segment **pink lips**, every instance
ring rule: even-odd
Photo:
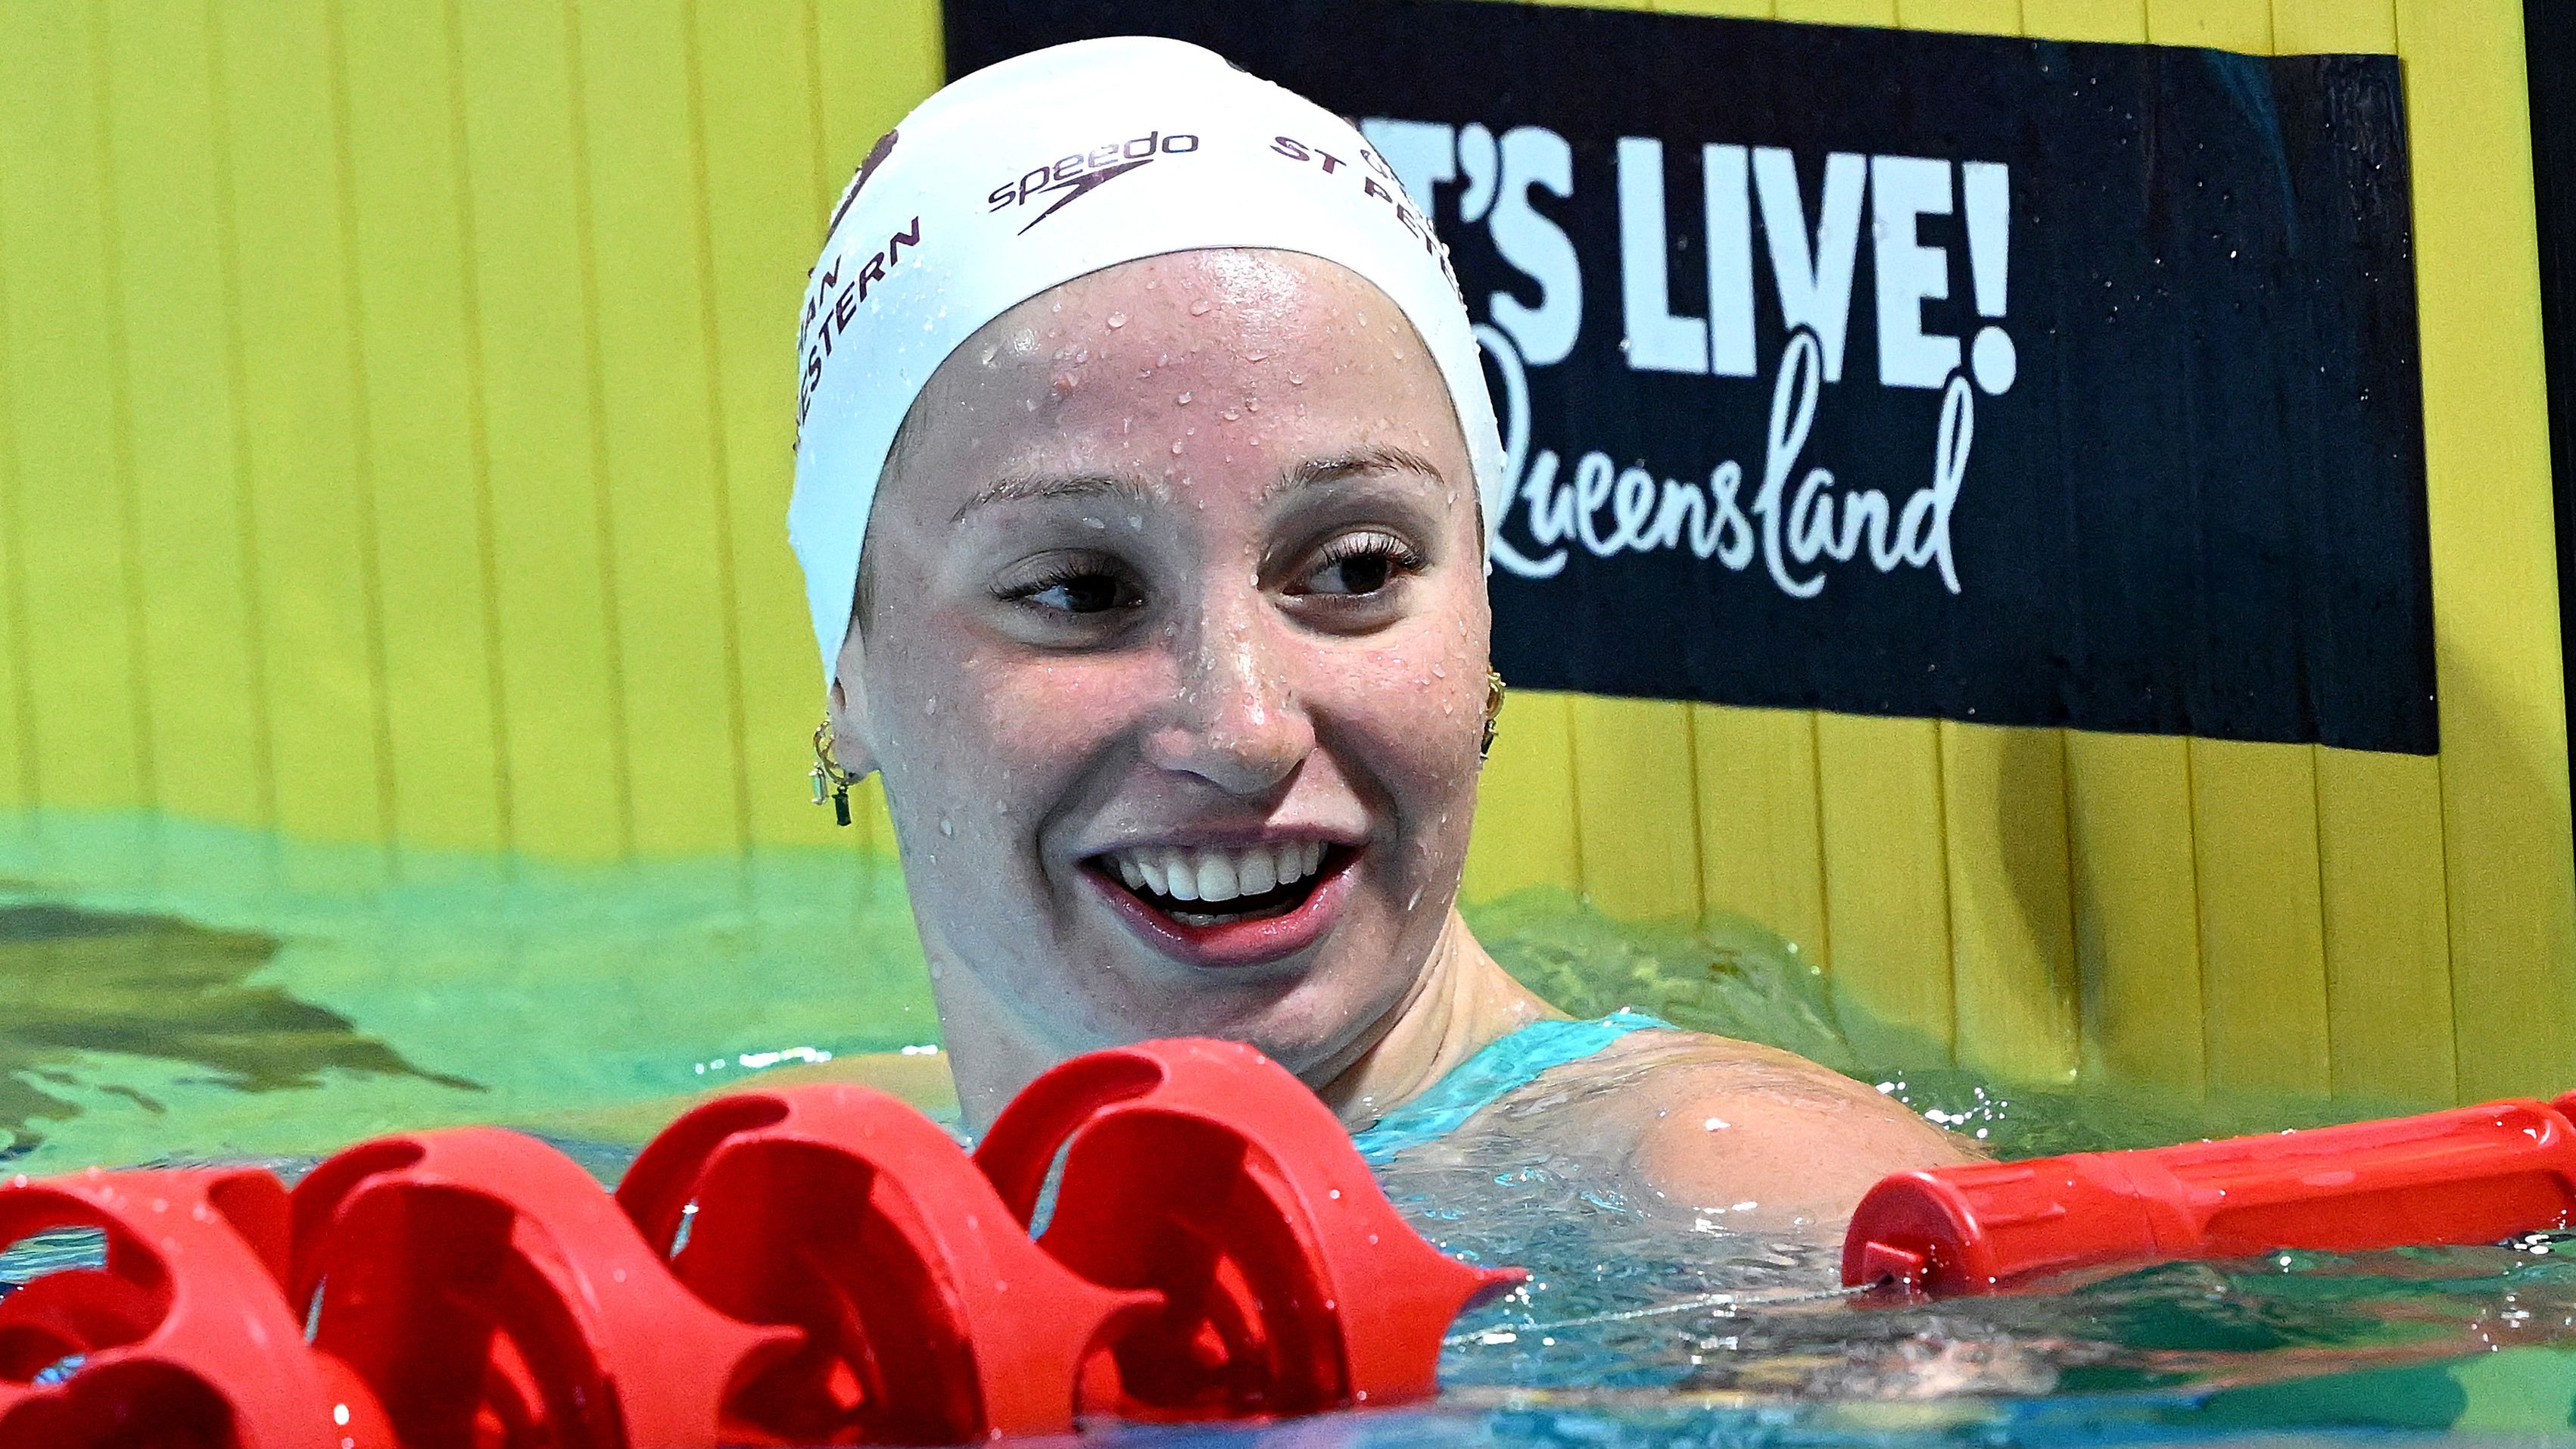
[[[1259,966],[1288,957],[1314,944],[1330,927],[1351,891],[1350,867],[1357,855],[1338,851],[1329,856],[1315,886],[1297,908],[1279,916],[1207,926],[1191,926],[1173,919],[1095,869],[1084,872],[1122,918],[1159,950],[1187,964],[1206,969],[1232,969]]]

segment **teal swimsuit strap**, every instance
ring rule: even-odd
[[[1551,1068],[1590,1057],[1636,1030],[1671,1029],[1669,1023],[1648,1015],[1622,1010],[1597,1020],[1546,1020],[1526,1026],[1485,1046],[1415,1099],[1395,1109],[1354,1135],[1354,1142],[1371,1165],[1382,1165],[1400,1151],[1447,1134],[1483,1108],[1523,1087]]]

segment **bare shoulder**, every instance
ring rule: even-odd
[[[1868,1086],[1792,1054],[1746,1042],[1695,1033],[1638,1033],[1617,1048],[1637,1090],[1626,1096],[1617,1121],[1600,1124],[1628,1138],[1638,1185],[1672,1204],[1751,1231],[1838,1228],[1870,1186],[1889,1173],[1976,1160],[1967,1145]]]

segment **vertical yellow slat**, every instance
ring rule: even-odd
[[[1776,0],[1776,17],[1784,21],[1887,27],[1896,24],[1894,0]]]
[[[9,342],[5,281],[0,281],[0,808],[16,813],[34,803],[38,793],[33,761],[33,704],[24,667],[27,646],[25,567],[19,521],[22,515],[15,435],[15,410],[11,398],[12,353]],[[4,249],[0,251],[0,279],[5,279],[9,263]],[[15,823],[0,834],[18,834]]]
[[[2189,745],[2200,908],[2207,1078],[2211,1085],[2326,1092],[2331,1084],[2313,750],[2306,747],[2195,739]],[[2269,0],[2148,0],[2149,39],[2160,43],[2198,45],[2262,55],[2272,48]]]
[[[833,201],[876,139],[944,80],[940,14],[937,0],[815,0],[818,45],[816,85],[821,109],[825,160]]]
[[[2148,39],[2157,44],[2211,47],[2251,54],[2268,54],[2272,50],[2270,0],[2146,0]]]
[[[1938,728],[1931,721],[1819,713],[1816,724],[1822,848],[1832,981],[1836,1000],[1859,1011],[1844,1022],[1864,1060],[1896,1066],[1947,1063],[1954,1047],[1951,923]]]
[[[625,739],[610,661],[588,343],[590,320],[582,300],[567,29],[560,8],[501,0],[454,0],[461,58],[464,122],[481,418],[489,470],[503,719],[514,840],[521,849],[558,858],[617,856],[631,845]]]
[[[136,518],[143,591],[143,665],[137,680],[162,706],[150,712],[150,748],[160,807],[233,824],[265,826],[272,815],[271,763],[250,580],[249,515],[240,465],[244,443],[234,371],[232,288],[218,179],[208,28],[194,16],[174,25],[169,7],[118,0],[101,8],[112,215],[116,218],[111,267],[124,338],[128,394],[144,403],[130,410],[125,430],[138,495],[152,501]]]
[[[130,522],[118,452],[120,360],[112,346],[96,79],[88,12],[74,7],[0,6],[0,290],[10,346],[10,423],[16,463],[16,513],[7,521],[22,574],[31,757],[44,804],[129,807],[149,802],[131,596]]]
[[[2459,1088],[2450,1022],[2453,1018],[2439,760],[2429,757],[2318,749],[2318,823],[2324,895],[2333,1089],[2337,1095],[2442,1105],[2457,1099]]]
[[[2074,41],[2134,42],[2146,38],[2145,0],[2023,0],[2023,33],[2034,38]]]
[[[2442,747],[2441,775],[2459,1085],[2463,1097],[2558,1090],[2576,1077],[2576,882],[2571,881],[2568,764],[2552,520],[2521,6],[2502,0],[2400,0],[2397,23],[2409,112]]]
[[[2020,35],[2022,0],[1896,0],[1897,23],[1906,29],[2008,36]]]
[[[2439,761],[2431,758],[2326,749],[2316,751],[2318,823],[2334,1090],[2340,1095],[2445,1104],[2458,1093],[2453,1037],[2441,1027],[2452,1015]],[[2273,42],[2278,53],[2394,53],[2397,37],[2394,0],[2273,0]]]
[[[338,2],[344,48],[341,111],[348,151],[361,346],[382,600],[394,837],[408,846],[494,850],[509,844],[491,653],[490,497],[476,458],[454,69],[447,18],[441,7]]]
[[[2353,53],[2394,54],[2397,48],[2395,0],[2271,0],[2273,50],[2277,54]]]
[[[2113,1080],[2156,1083],[2198,1091],[2205,1085],[2202,994],[2189,752],[2184,739],[2069,732],[2065,734],[2069,844],[2087,1059]]]
[[[292,835],[321,840],[376,841],[384,839],[384,776],[372,509],[362,434],[366,420],[353,365],[350,287],[332,88],[329,21],[319,0],[290,4],[216,8],[220,106],[239,266],[243,408],[256,543],[255,562],[280,829]]]
[[[2078,981],[2067,834],[2064,740],[2059,730],[1993,727],[1945,721],[1939,726],[1953,945],[1958,1057],[1963,1063],[2025,1079],[2068,1080],[2080,1066]]]
[[[1808,711],[1692,706],[1694,773],[1697,782],[1702,908],[1746,917],[1786,938],[1807,959],[1821,968],[1830,964],[1830,939],[1826,929],[1818,812],[1814,716]]]
[[[819,139],[814,132],[810,11],[800,0],[743,0],[730,5],[698,5],[694,29],[711,280],[710,346],[718,385],[714,397],[730,531],[749,834],[753,846],[833,843],[830,813],[812,807],[807,792],[808,736],[824,704],[798,570],[785,538],[783,519],[793,476],[792,360],[779,346],[820,241]]]
[[[1461,894],[1472,901],[1489,899],[1535,884],[1575,887],[1582,880],[1582,856],[1577,831],[1572,732],[1572,696],[1516,690],[1506,700],[1494,748],[1479,781],[1477,816]]]
[[[590,187],[597,362],[601,372],[608,506],[636,849],[659,854],[735,851],[745,843],[731,546],[709,347],[707,276],[688,17],[684,0],[655,0],[612,7],[575,8]]]
[[[1700,912],[1697,805],[1693,787],[1693,747],[1688,706],[1667,702],[1576,696],[1571,705],[1574,787],[1584,892],[1602,909],[1624,919],[1696,922]]]
[[[2078,1004],[2067,844],[2063,740],[2056,730],[2005,729],[1944,721],[1939,726],[1953,954],[1957,1052],[1962,1062],[2027,1079],[2067,1079],[2079,1068]],[[2004,35],[2020,33],[2020,0],[1898,0],[1898,18],[1906,28]]]
[[[2201,923],[2207,1077],[2212,1087],[2267,1089],[2323,1095],[2332,1089],[2314,749],[2309,746],[2194,739],[2189,742]]]

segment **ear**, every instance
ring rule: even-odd
[[[827,716],[831,724],[834,743],[833,754],[843,769],[854,777],[863,778],[878,771],[879,765],[873,747],[865,684],[864,646],[857,628],[853,626],[843,644],[830,688]]]

